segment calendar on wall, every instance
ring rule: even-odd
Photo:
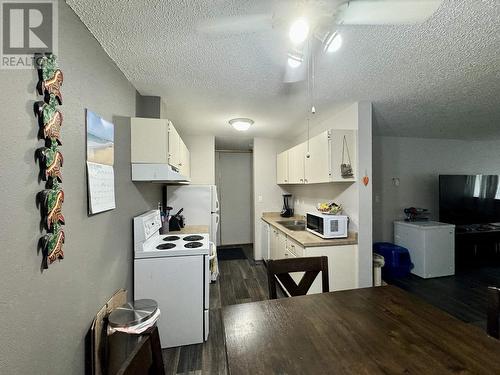
[[[114,125],[91,111],[87,109],[86,114],[87,174],[88,196],[88,211],[91,215],[116,208],[115,199],[114,170]]]

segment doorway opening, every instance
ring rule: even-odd
[[[247,258],[253,261],[253,234],[254,230],[253,203],[253,161],[252,140],[244,140],[240,139],[231,142],[226,139],[216,138],[216,150],[215,163],[216,183],[220,205],[220,224],[217,239],[217,245],[219,253],[219,259],[238,259]]]

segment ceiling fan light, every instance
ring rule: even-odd
[[[229,120],[229,124],[235,129],[239,131],[245,131],[249,129],[252,124],[253,126],[254,121],[250,119],[246,118],[237,118]]]
[[[300,18],[295,21],[292,24],[289,31],[289,37],[293,44],[297,45],[302,43],[307,39],[309,32],[309,25],[306,19],[304,18]]]
[[[334,31],[336,32],[328,33],[324,43],[324,51],[330,53],[332,53],[337,51],[341,48],[342,42],[342,38],[341,36],[338,32]]]

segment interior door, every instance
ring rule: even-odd
[[[217,181],[217,185],[219,193],[220,219],[220,225],[219,229],[220,237],[220,245],[248,244],[253,242],[253,206],[252,187],[253,187],[252,176],[253,154],[248,152],[217,152],[216,159]]]

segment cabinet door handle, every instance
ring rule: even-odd
[[[303,182],[303,179],[300,179],[300,182]]]
[[[309,181],[306,179],[303,181],[306,183]]]

